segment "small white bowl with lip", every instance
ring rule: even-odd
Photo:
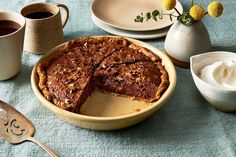
[[[208,101],[208,103],[218,110],[225,112],[231,112],[236,111],[236,90],[226,89],[228,88],[222,87],[217,87],[210,84],[204,81],[200,78],[200,72],[203,67],[207,66],[219,61],[227,61],[231,60],[236,62],[236,53],[223,51],[217,51],[213,52],[210,52],[192,56],[190,59],[190,67],[192,76],[196,86],[200,92],[203,97]]]

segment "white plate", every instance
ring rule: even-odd
[[[113,27],[106,24],[101,21],[94,16],[92,14],[92,19],[95,24],[100,28],[105,31],[111,34],[121,36],[132,38],[139,39],[151,39],[158,38],[166,36],[167,33],[169,29],[169,27],[157,30],[149,31],[129,31]]]
[[[146,12],[150,12],[157,9],[159,11],[163,10],[161,6],[161,4],[162,0],[94,0],[91,5],[91,10],[94,15],[95,16],[103,22],[107,24],[108,25],[118,28],[126,30],[137,31],[147,31],[161,29],[169,26],[174,23],[177,19],[177,18],[172,17],[173,21],[171,21],[169,16],[168,15],[164,15],[162,20],[158,19],[158,21],[157,22],[151,19],[147,23],[144,19],[143,23],[139,23],[134,21],[134,20],[136,16],[141,14],[141,12],[145,14]],[[181,4],[177,0],[177,4],[176,7],[181,14],[183,12],[183,8]],[[179,15],[174,11],[176,10],[166,11],[165,9],[164,13],[166,14],[175,12],[174,15]]]

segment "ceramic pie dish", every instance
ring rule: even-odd
[[[79,113],[74,113],[60,108],[55,105],[51,102],[46,99],[43,95],[38,87],[38,83],[39,79],[36,69],[38,62],[35,66],[32,72],[31,78],[31,82],[34,93],[42,104],[64,120],[80,127],[85,128],[97,130],[111,130],[123,128],[136,124],[140,122],[148,117],[165,104],[165,102],[169,99],[173,92],[176,84],[176,72],[174,67],[172,63],[168,57],[164,53],[148,44],[134,39],[126,38],[129,42],[148,49],[161,58],[162,64],[165,68],[168,74],[169,78],[169,86],[160,98],[160,99],[154,102],[150,103],[145,102],[141,101],[133,100],[123,97],[116,96],[113,94],[101,92],[95,90],[82,106]],[[52,54],[57,52],[68,43],[64,43],[52,49],[45,54],[39,62],[47,57]]]

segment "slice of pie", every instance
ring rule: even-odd
[[[56,52],[49,55],[40,61],[37,66],[37,71],[39,78],[39,83],[38,85],[45,98],[61,108],[70,111],[78,113],[82,104],[86,101],[87,97],[92,93],[95,88],[107,92],[111,92],[123,96],[139,100],[150,102],[158,100],[169,85],[168,75],[164,67],[162,66],[161,59],[150,51],[146,49],[133,44],[121,37],[84,37],[69,42]]]
[[[106,58],[95,71],[94,76],[94,83],[97,88],[106,91],[119,94],[120,95],[130,97],[134,99],[143,100],[148,102],[152,102],[158,100],[162,94],[169,84],[167,72],[161,64],[161,59],[152,53],[148,50],[144,48],[132,44],[127,48],[126,48],[121,52],[114,52],[111,56]]]

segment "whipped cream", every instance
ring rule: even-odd
[[[219,61],[214,63],[210,65],[205,66],[201,71],[200,74],[200,78],[204,81],[214,86],[231,90],[236,90],[236,61],[228,60],[230,61]]]

